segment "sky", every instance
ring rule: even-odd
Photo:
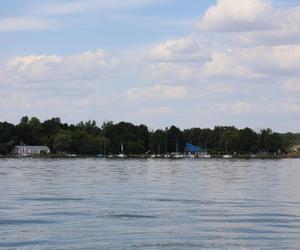
[[[300,0],[116,0],[1,0],[0,7],[0,120],[18,123],[22,116],[37,117],[43,120],[59,116],[63,122],[73,123],[95,119],[100,126],[103,121],[126,121],[138,124],[143,123],[154,129],[175,125],[183,129],[193,127],[212,128],[218,125],[235,126],[239,128],[250,127],[256,130],[269,127],[278,132],[300,132]]]

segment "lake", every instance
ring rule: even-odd
[[[300,159],[268,160],[201,160],[197,159],[173,160],[116,160],[94,159],[66,159],[54,160],[32,159],[2,159],[0,163],[0,249],[188,249],[206,248],[211,249],[299,249],[300,242]]]

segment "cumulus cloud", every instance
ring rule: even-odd
[[[67,56],[49,55],[31,55],[23,57],[16,57],[9,60],[4,66],[2,75],[6,82],[10,82],[14,84],[27,83],[56,82],[60,83],[62,81],[68,82],[69,81],[75,81],[96,79],[106,75],[104,74],[119,69],[122,64],[120,59],[111,55],[111,54],[103,50],[99,49],[95,52],[89,51],[80,54]]]
[[[280,75],[282,77],[289,77],[293,75],[298,75],[300,71],[300,45],[288,45],[286,46],[257,46],[249,48],[235,48],[226,52],[213,54],[213,59],[204,65],[204,73],[209,76],[238,76],[240,77],[254,79]]]
[[[173,40],[169,40],[163,43],[156,45],[150,52],[148,56],[148,63],[145,69],[145,75],[155,81],[158,81],[169,84],[173,82],[180,83],[188,83],[192,81],[198,82],[201,77],[200,73],[202,65],[206,62],[211,59],[211,52],[202,44],[198,41],[196,37],[192,36],[182,38]]]
[[[152,63],[146,67],[144,71],[145,73],[144,75],[151,78],[154,81],[158,81],[169,84],[173,82],[180,83],[185,82],[183,83],[188,83],[192,81],[197,81],[200,76],[200,70],[201,68],[197,65],[193,65],[181,63],[164,63],[158,62],[160,63]]]
[[[74,55],[31,55],[11,58],[0,65],[0,103],[2,115],[8,106],[20,113],[19,108],[37,115],[53,110],[59,110],[64,117],[72,117],[76,116],[94,118],[95,113],[103,114],[108,119],[143,119],[151,125],[152,117],[157,117],[161,114],[168,116],[180,125],[183,116],[185,125],[189,126],[207,120],[210,125],[234,121],[244,125],[255,124],[260,119],[268,126],[275,126],[279,116],[300,121],[295,114],[299,113],[300,71],[300,6],[287,6],[275,5],[273,0],[219,0],[207,10],[194,33],[181,37],[169,39],[154,44],[134,45],[134,48],[121,49],[120,55],[116,56],[104,50],[88,51]],[[65,15],[60,20],[78,19],[93,12],[98,13],[102,11],[115,15],[114,20],[123,21],[129,17],[132,22],[136,19],[135,13],[127,13],[128,8],[136,8],[155,3],[161,3],[161,0],[126,0],[122,1],[90,0],[85,1],[73,0],[68,1],[46,0],[38,8],[34,14],[38,17],[47,16],[51,17]],[[37,30],[51,28],[51,19],[38,19],[4,19],[0,20],[0,32],[18,30]],[[169,123],[157,118],[156,124]],[[163,20],[155,19],[155,24],[162,24]],[[89,18],[84,17],[84,21],[89,22]]]
[[[234,77],[249,78],[253,73],[243,65],[241,65],[235,60],[238,60],[236,59],[231,51],[230,51],[226,53],[213,53],[212,58],[212,60],[207,62],[204,66],[202,70],[203,74],[204,74],[208,77],[212,77],[216,76],[221,77]]]
[[[200,31],[207,31],[217,33],[230,33],[235,32],[239,35],[235,36],[239,42],[246,45],[257,45],[268,44],[279,45],[287,43],[300,43],[300,28],[298,24],[300,21],[300,5],[284,6],[273,6],[272,1],[266,0],[241,0],[237,1],[233,0],[218,0],[216,4],[209,8],[197,26]]]
[[[210,58],[210,54],[204,46],[192,37],[188,37],[180,39],[174,40],[170,40],[164,43],[158,45],[154,47],[150,53],[149,58],[150,60],[162,62],[193,62],[200,63],[201,61],[205,61]]]
[[[288,74],[285,76],[290,76],[294,74],[298,74],[300,69],[300,45],[287,45],[283,46],[275,46],[259,47],[255,47],[245,51],[245,53],[241,53],[241,61],[247,63],[248,61],[250,67],[258,71],[259,71],[276,75],[279,74]]]
[[[264,30],[276,27],[273,22],[270,22],[270,18],[274,18],[275,17],[273,9],[270,1],[264,0],[218,0],[216,5],[214,5],[208,9],[198,27],[201,31],[213,31],[230,32],[234,32],[254,30],[258,30],[262,29]]]
[[[90,108],[97,109],[110,104],[118,98],[114,93],[111,93],[113,83],[112,79],[115,73],[122,74],[123,64],[120,58],[112,55],[106,51],[99,49],[95,51],[89,51],[78,54],[66,56],[56,55],[32,55],[12,58],[3,64],[0,70],[0,104],[1,110],[0,115],[4,115],[4,111],[9,107],[12,117],[15,112],[20,114],[20,111],[29,115],[44,117],[55,116],[61,116],[71,120],[80,113],[83,116],[86,109]]]

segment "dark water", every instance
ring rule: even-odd
[[[55,160],[12,159],[0,161],[0,249],[197,249],[201,248],[218,249],[300,249],[300,160],[263,161],[259,160],[248,161],[230,160],[185,160],[174,161],[162,160],[127,160],[123,161],[94,159],[75,160]]]

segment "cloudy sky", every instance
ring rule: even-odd
[[[280,132],[291,131],[300,132],[300,0],[121,0],[1,0],[0,7],[0,119],[16,123],[23,115],[36,116],[42,120],[57,116],[66,122],[76,123],[82,120],[95,119],[99,124],[107,120],[119,121],[123,120],[135,123],[143,123],[153,128],[162,128],[174,124],[182,128],[197,126],[204,127],[212,127],[216,125],[234,125],[240,128],[248,126],[256,129],[268,127]]]

